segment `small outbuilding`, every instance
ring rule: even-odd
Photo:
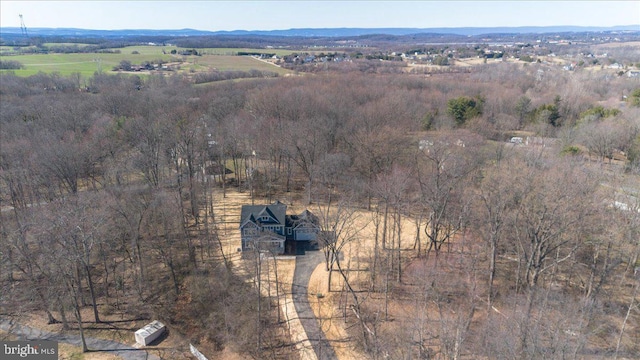
[[[159,337],[165,332],[166,328],[164,324],[159,321],[155,320],[135,332],[135,338],[137,343],[143,346],[146,346],[155,340]]]

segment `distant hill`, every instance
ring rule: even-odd
[[[195,36],[213,36],[218,35],[235,36],[245,36],[249,35],[260,36],[301,37],[347,37],[379,34],[400,36],[418,34],[446,34],[451,35],[474,36],[492,34],[534,34],[580,32],[605,32],[628,31],[640,31],[640,25],[625,25],[627,26],[599,27],[565,26],[517,27],[464,27],[440,28],[308,28],[262,31],[258,30],[252,31],[245,30],[225,31],[206,31],[191,29],[163,30],[137,29],[109,30],[101,30],[66,28],[28,28],[29,36],[38,36],[42,37],[53,36],[96,37],[116,38],[148,36],[184,37]],[[17,27],[1,27],[0,36],[8,36],[21,34],[21,29]]]

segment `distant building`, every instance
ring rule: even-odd
[[[308,250],[319,250],[318,238],[320,233],[319,219],[308,210],[296,215],[286,215],[287,205],[277,201],[269,205],[243,205],[241,211],[240,227],[241,237],[241,251],[246,252],[256,249],[269,251],[277,255],[288,254],[303,254]]]
[[[429,147],[433,146],[433,142],[429,140],[424,139],[419,141],[419,150],[424,150],[429,148]]]
[[[631,78],[635,78],[640,77],[640,70],[630,70],[628,71],[627,72],[627,76]]]

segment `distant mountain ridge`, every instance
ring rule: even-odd
[[[393,35],[397,36],[419,34],[444,34],[470,36],[475,36],[491,34],[534,34],[576,32],[605,32],[628,31],[640,31],[640,24],[608,27],[576,26],[534,26],[512,27],[477,27],[425,28],[306,28],[279,30],[245,30],[223,31],[207,31],[192,29],[159,30],[143,29],[102,30],[67,28],[28,28],[29,36],[67,36],[90,37],[108,37],[149,36],[169,36],[174,37],[232,35],[244,36],[249,35],[289,37],[346,37],[378,34],[383,35]],[[21,34],[22,30],[18,27],[1,27],[0,36]]]

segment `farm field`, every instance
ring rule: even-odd
[[[132,46],[119,49],[120,53],[75,53],[63,54],[59,53],[0,56],[0,60],[7,61],[17,61],[23,64],[25,68],[18,70],[0,70],[0,72],[12,72],[18,76],[30,76],[40,72],[49,73],[58,73],[64,77],[78,72],[82,77],[90,77],[97,71],[109,72],[123,60],[130,61],[134,66],[146,62],[181,62],[180,70],[192,72],[201,72],[214,70],[225,71],[235,70],[240,71],[258,70],[276,72],[281,75],[290,72],[276,66],[248,57],[234,56],[231,50],[252,52],[253,51],[266,51],[257,49],[204,49],[200,50],[206,55],[198,56],[190,56],[170,54],[171,50],[175,49],[179,53],[182,49],[176,47],[154,46]],[[273,50],[274,53],[291,53],[291,51]]]
[[[230,71],[234,70],[239,71],[244,71],[255,70],[277,72],[280,76],[292,72],[267,62],[248,56],[211,55],[205,55],[203,56],[190,56],[186,59],[190,70],[192,68],[198,71],[216,70],[223,71]]]
[[[92,76],[97,71],[109,71],[123,60],[128,60],[135,64],[147,61],[152,61],[161,60],[168,62],[172,60],[172,55],[164,55],[160,52],[158,55],[132,54],[128,51],[120,54],[104,53],[41,54],[6,56],[0,57],[1,60],[17,61],[23,64],[25,68],[18,70],[2,70],[3,72],[12,71],[18,76],[30,76],[40,72],[51,73],[56,72],[63,76],[67,76],[74,73],[79,73],[84,77]]]

